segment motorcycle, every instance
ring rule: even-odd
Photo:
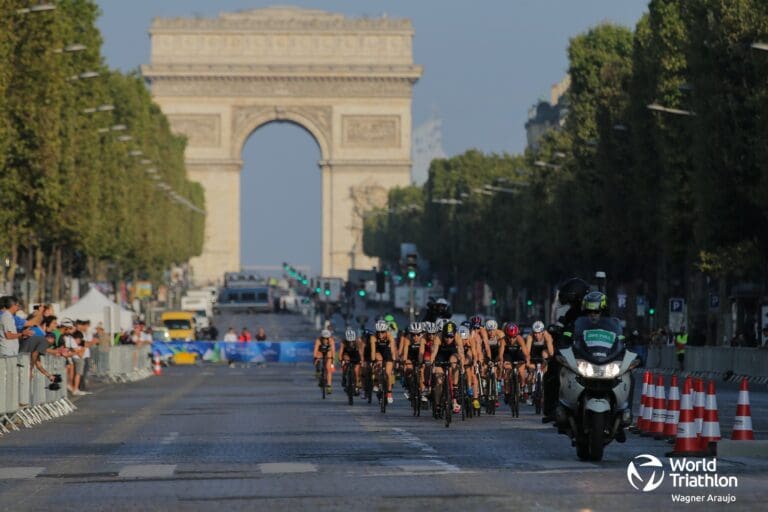
[[[597,319],[582,317],[575,321],[572,347],[561,349],[557,358],[561,366],[559,377],[560,381],[559,402],[555,412],[556,425],[559,432],[570,436],[580,460],[602,461],[604,447],[612,441],[622,442],[626,440],[624,430],[632,421],[631,402],[633,387],[632,370],[640,364],[637,354],[625,348],[619,319],[602,317]]]

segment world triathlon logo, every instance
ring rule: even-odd
[[[627,479],[634,489],[644,492],[650,492],[656,490],[663,482],[665,474],[662,462],[655,456],[646,454],[642,454],[635,457],[634,460],[629,462],[627,469]],[[661,472],[657,478],[657,471]]]

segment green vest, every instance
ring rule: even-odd
[[[676,349],[676,354],[684,354],[686,347],[688,339],[688,333],[683,333],[676,335],[675,339]]]

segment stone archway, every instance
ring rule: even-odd
[[[217,282],[225,271],[240,269],[240,215],[239,192],[242,148],[252,131],[271,121],[288,121],[299,125],[313,135],[322,153],[319,165],[322,176],[322,275],[345,277],[348,267],[366,268],[376,263],[362,253],[362,213],[367,209],[385,204],[387,189],[410,183],[412,87],[421,75],[422,68],[413,64],[412,47],[413,31],[410,21],[384,18],[350,19],[338,14],[288,7],[275,7],[235,13],[222,13],[217,19],[155,19],[150,32],[152,43],[151,63],[141,70],[151,85],[154,98],[170,120],[173,130],[188,137],[186,161],[190,178],[201,183],[206,190],[206,235],[203,254],[191,262],[197,283]]]

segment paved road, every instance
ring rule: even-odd
[[[505,510],[651,510],[658,506],[685,507],[671,502],[671,483],[667,480],[659,490],[645,494],[630,488],[626,476],[627,462],[642,452],[662,456],[668,445],[632,435],[625,445],[611,444],[602,463],[579,462],[567,439],[542,424],[526,406],[520,419],[514,420],[506,414],[455,423],[448,430],[430,417],[412,418],[405,400],[399,397],[385,415],[363,402],[348,407],[338,387],[328,400],[322,401],[308,365],[276,365],[235,369],[212,366],[166,368],[164,375],[138,383],[104,387],[78,401],[80,409],[71,416],[0,439],[0,510],[274,510],[338,510],[356,508],[370,510],[474,510],[481,506]],[[768,500],[768,460],[719,460],[718,473],[738,476],[737,501],[728,510],[757,510]],[[758,437],[768,439],[768,402],[765,391],[753,393],[753,409]],[[724,401],[735,392],[723,390]]]

